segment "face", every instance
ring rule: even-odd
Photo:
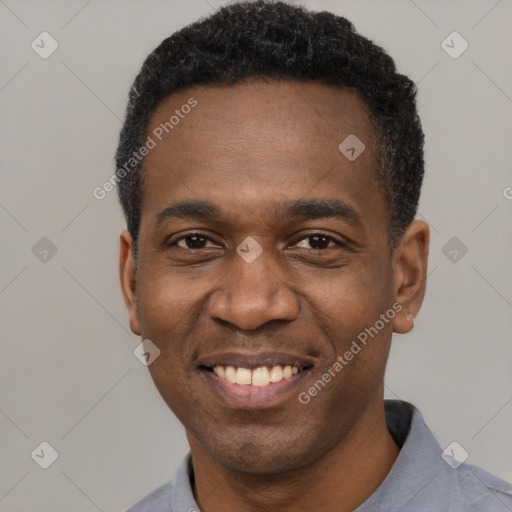
[[[392,331],[405,332],[405,313],[422,301],[406,287],[411,285],[405,249],[391,252],[387,241],[388,213],[382,190],[375,178],[375,141],[366,106],[356,92],[315,83],[252,82],[238,86],[193,88],[171,96],[159,105],[148,132],[157,144],[146,157],[137,267],[133,264],[132,241],[127,231],[121,236],[121,275],[132,330],[157,346],[161,353],[148,368],[160,394],[185,427],[190,441],[224,467],[248,473],[274,473],[306,466],[336,446],[382,396],[382,382]],[[353,133],[366,147],[354,161],[346,157],[337,146]],[[161,135],[161,124],[166,122],[180,109],[179,121]],[[371,327],[378,332],[361,344],[357,337]],[[344,356],[356,341],[361,350],[349,360]],[[389,314],[397,300],[401,300],[402,313]],[[332,369],[340,355],[346,364]]]

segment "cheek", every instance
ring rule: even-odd
[[[392,307],[393,298],[392,289],[384,265],[380,266],[376,261],[362,266],[357,271],[355,265],[352,270],[342,269],[335,278],[325,279],[322,283],[316,282],[309,295],[312,314],[319,327],[326,335],[331,345],[329,356],[322,371],[330,375],[336,374],[332,379],[333,395],[346,393],[346,400],[359,399],[381,385],[389,350],[395,312]]]
[[[167,268],[158,261],[146,263],[139,276],[137,287],[137,309],[140,319],[143,336],[149,337],[153,336],[163,342],[169,337],[173,339],[180,339],[175,335],[183,329],[184,320],[194,315],[197,307],[197,294],[194,293],[191,281],[185,282],[176,279],[175,274],[171,268]],[[162,350],[168,350],[174,347],[170,343],[158,348]]]
[[[344,339],[348,337],[355,336],[365,328],[371,326],[379,319],[379,315],[386,312],[392,305],[393,293],[392,280],[386,265],[374,260],[369,254],[357,255],[357,260],[336,272],[308,279],[308,284],[303,290],[313,314],[333,328],[335,337]]]
[[[193,406],[197,399],[194,395],[194,390],[190,383],[197,379],[198,370],[191,362],[195,360],[194,345],[193,341],[197,332],[201,331],[202,291],[197,286],[197,280],[180,281],[167,269],[146,265],[149,269],[140,275],[141,286],[138,287],[138,311],[143,339],[151,339],[161,352],[148,369],[155,384],[162,397],[178,418],[183,418],[186,410]]]

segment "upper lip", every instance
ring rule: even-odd
[[[313,366],[314,362],[312,358],[291,354],[279,352],[264,352],[248,354],[249,353],[230,352],[210,355],[200,358],[199,362],[199,366],[210,368],[217,366],[231,366],[241,368],[253,369],[265,366],[274,366],[278,365],[285,366],[289,365],[302,369]]]

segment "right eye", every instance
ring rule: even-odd
[[[198,232],[194,233],[190,233],[186,235],[180,237],[175,240],[168,242],[168,247],[176,246],[182,249],[199,250],[205,248],[205,244],[209,241],[215,242],[212,237],[204,233]],[[180,246],[180,241],[182,243]]]

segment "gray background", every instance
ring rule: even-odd
[[[0,212],[2,246],[0,297],[2,334],[0,368],[0,511],[120,511],[172,476],[188,448],[183,430],[156,392],[147,370],[132,354],[140,340],[130,333],[118,282],[118,234],[124,226],[115,191],[99,202],[91,193],[114,173],[113,157],[129,87],[145,56],[166,36],[223,3],[215,0],[162,1],[54,1],[0,0],[0,55],[1,163]],[[349,17],[359,31],[388,49],[401,70],[419,83],[419,107],[426,136],[426,176],[419,216],[431,224],[430,275],[425,303],[412,333],[395,337],[387,374],[387,396],[409,400],[419,407],[443,448],[456,439],[469,453],[468,463],[477,464],[505,479],[512,480],[512,347],[509,339],[512,326],[511,222],[512,202],[511,148],[512,68],[510,64],[512,5],[511,0],[451,1],[310,1],[300,2],[314,9],[324,8]],[[49,442],[58,452],[58,459],[45,471],[29,455],[43,441]],[[440,44],[452,31],[458,31],[470,46],[457,60],[450,57]],[[42,59],[30,46],[42,31],[48,31],[60,46],[48,59]],[[53,256],[36,245],[45,236],[58,248]],[[453,236],[460,240],[456,262],[450,246],[442,249]],[[469,250],[462,258],[461,243]]]

